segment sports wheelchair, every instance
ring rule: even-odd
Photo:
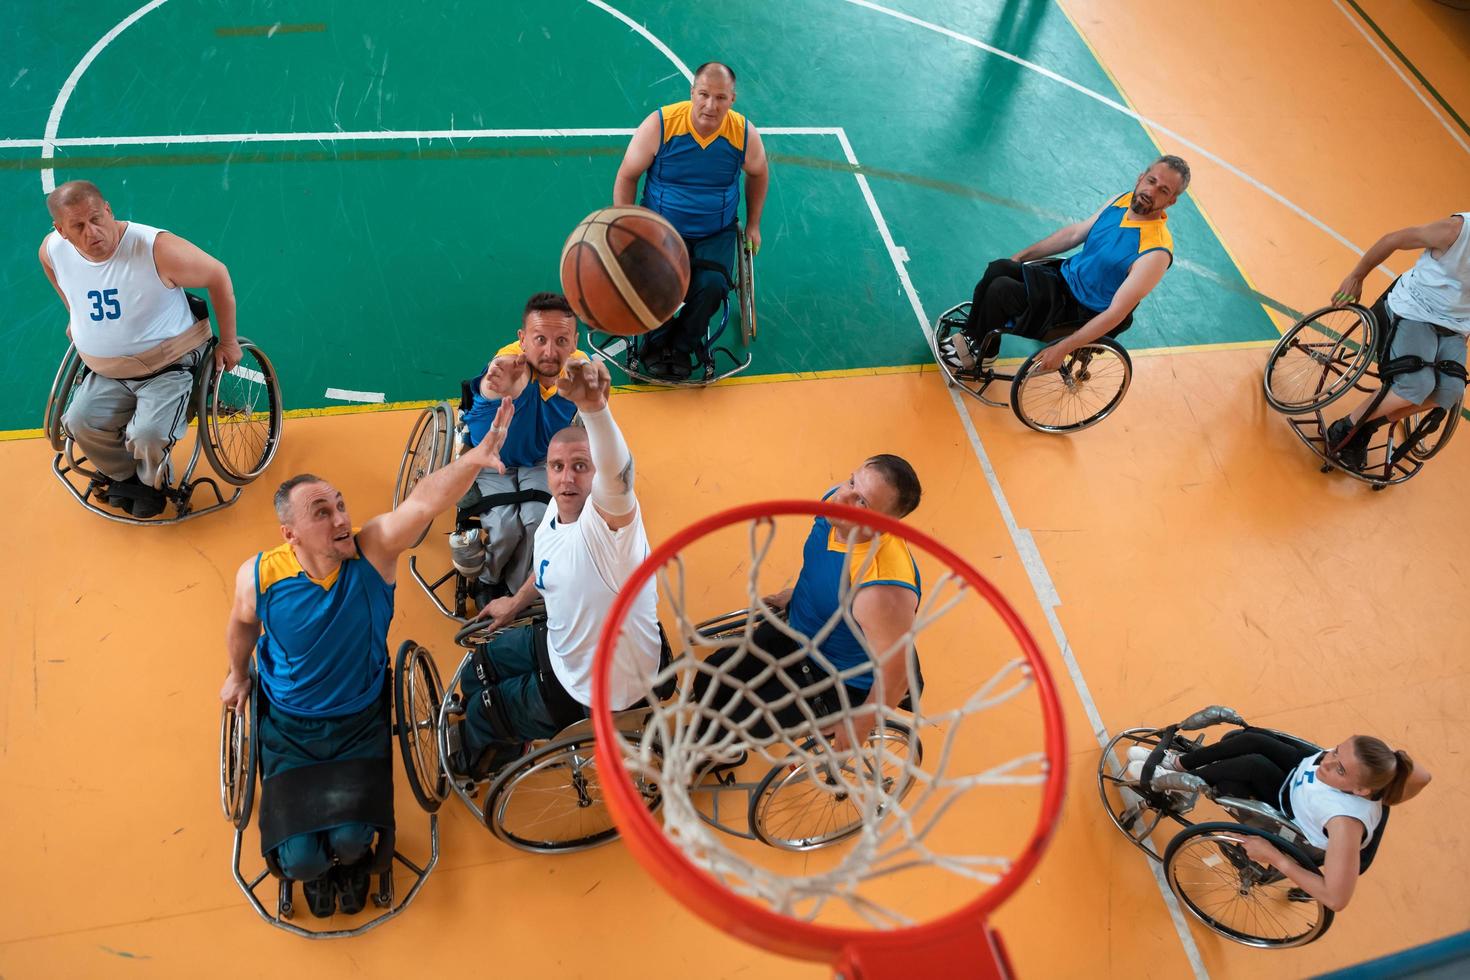
[[[55,453],[52,471],[79,503],[93,513],[119,523],[138,525],[174,524],[231,506],[240,497],[241,489],[260,476],[271,463],[279,447],[283,416],[278,378],[270,359],[255,345],[243,337],[238,339],[244,355],[240,364],[224,373],[215,371],[213,356],[215,340],[211,340],[199,365],[194,370],[193,388],[187,400],[187,421],[197,422],[195,439],[187,461],[174,482],[162,491],[175,510],[173,517],[139,518],[103,507],[96,500],[105,496],[113,481],[87,464],[63,424],[64,415],[88,369],[70,344],[63,357],[45,406],[44,432]],[[193,477],[202,452],[217,475],[234,489],[227,498],[214,477]],[[208,318],[207,303],[193,294],[186,294],[196,321]],[[196,508],[193,494],[202,487],[209,489],[212,500]]]
[[[948,384],[995,408],[1009,405],[1018,419],[1032,430],[1050,433],[1072,433],[1091,427],[1109,416],[1118,406],[1131,384],[1132,368],[1130,355],[1114,337],[1131,325],[1132,313],[1111,333],[1080,346],[1065,358],[1059,371],[1043,372],[1036,369],[1040,350],[1026,358],[1014,375],[983,367],[978,357],[973,368],[966,369],[952,363],[940,352],[946,343],[957,345],[968,343],[962,329],[969,317],[971,302],[963,302],[939,315],[932,330],[932,352]],[[1059,324],[1039,340],[1045,346],[1079,328],[1082,323]],[[987,394],[992,383],[1009,383],[1008,401],[997,400]],[[997,330],[983,338],[979,350],[990,339],[1016,335]]]
[[[421,867],[397,851],[390,759],[354,760],[297,768],[272,777],[281,782],[270,813],[263,807],[260,816],[261,835],[279,841],[294,835],[304,820],[321,827],[324,813],[343,822],[362,821],[379,829],[369,871],[377,878],[377,888],[371,891],[372,918],[351,928],[309,929],[291,922],[295,914],[294,882],[283,874],[272,847],[263,847],[265,868],[247,879],[241,870],[242,842],[254,808],[258,772],[264,789],[264,775],[259,756],[259,718],[272,708],[254,674],[247,712],[240,714],[230,704],[222,708],[220,740],[220,796],[224,816],[235,826],[231,874],[261,920],[296,935],[314,939],[344,938],[359,935],[398,915],[412,902],[437,864],[439,849],[437,811],[448,793],[440,769],[434,727],[444,690],[430,652],[410,640],[399,646],[393,671],[387,672],[381,706],[387,714],[391,695],[392,714],[389,722],[414,798],[429,816],[430,857]],[[269,874],[279,881],[274,912],[269,911],[256,891]],[[406,894],[395,898],[394,863],[402,865],[414,878]],[[303,803],[312,790],[292,774],[312,769],[311,781],[319,787],[324,780],[330,791]],[[370,794],[362,790],[365,780],[386,780],[387,794]]]
[[[887,718],[867,736],[865,757],[879,761],[880,771],[870,768],[860,772],[856,759],[838,766],[782,762],[757,771],[753,780],[741,779],[746,757],[727,762],[712,761],[703,771],[692,794],[699,802],[699,813],[706,823],[727,834],[759,842],[778,849],[799,852],[816,850],[845,840],[862,831],[865,821],[856,801],[843,792],[832,793],[831,786],[857,780],[881,780],[888,794],[902,800],[914,786],[914,772],[924,757],[921,740],[909,725]],[[742,609],[708,619],[692,627],[703,639],[736,641],[745,635],[754,611]],[[913,711],[912,698],[907,694],[898,706],[903,711]],[[804,753],[818,748],[816,737],[802,743]]]
[[[1368,448],[1368,463],[1361,471],[1344,464],[1338,453],[1365,428],[1362,420],[1332,445],[1323,411],[1353,389],[1373,396],[1360,418],[1370,416],[1388,393],[1394,377],[1431,365],[1416,356],[1388,358],[1397,322],[1386,306],[1387,290],[1370,309],[1357,304],[1318,309],[1295,323],[1278,341],[1266,364],[1263,382],[1265,397],[1271,407],[1288,416],[1289,428],[1321,461],[1323,474],[1338,470],[1379,490],[1412,479],[1449,441],[1459,423],[1464,406],[1463,396],[1450,412],[1439,406],[1388,425],[1379,420],[1367,423],[1373,433]],[[1465,378],[1465,366],[1449,361],[1432,364],[1439,371]]]
[[[741,357],[719,342],[730,325],[731,307],[728,291],[736,291],[739,308],[741,346],[747,348],[757,335],[753,255],[743,229],[739,228],[736,252],[735,281],[730,281],[730,272],[717,263],[695,260],[691,265],[694,270],[705,269],[717,271],[726,279],[727,289],[718,323],[707,331],[697,352],[699,367],[687,378],[676,378],[653,372],[641,359],[647,335],[627,337],[588,331],[588,343],[598,354],[625,374],[631,381],[670,387],[703,387],[738,374],[748,368],[752,359],[747,349]],[[729,366],[721,370],[718,363],[720,356],[728,360]]]
[[[1159,729],[1135,728],[1118,733],[1103,750],[1096,775],[1100,797],[1114,825],[1138,848],[1161,865],[1172,892],[1206,928],[1236,942],[1265,949],[1302,946],[1321,937],[1332,924],[1334,913],[1273,868],[1250,861],[1241,845],[1248,836],[1266,840],[1305,868],[1320,868],[1326,853],[1308,844],[1300,829],[1271,803],[1218,795],[1213,791],[1193,792],[1155,787],[1154,780],[1165,751],[1187,752],[1205,745],[1204,734],[1191,738],[1182,734],[1222,725],[1269,734],[1311,752],[1322,752],[1319,746],[1283,732],[1251,727],[1232,709],[1214,706],[1197,711],[1179,723]],[[1360,873],[1365,872],[1375,858],[1391,811],[1386,807],[1374,833],[1360,855]],[[1145,746],[1150,752],[1137,782],[1124,777],[1128,747]],[[1202,795],[1223,813],[1201,823],[1190,819]],[[1160,827],[1166,819],[1185,828],[1160,846]]]
[[[427,407],[417,416],[400,463],[392,503],[395,508],[407,498],[420,480],[451,462],[469,446],[468,428],[460,420],[470,408],[481,380],[481,376],[462,382],[458,409],[446,401]],[[507,594],[519,583],[482,583],[476,573],[467,574],[451,559],[449,568],[431,580],[419,568],[419,554],[409,553],[409,573],[442,614],[461,623],[465,622],[490,599]],[[477,532],[482,546],[486,544],[480,518],[494,508],[536,501],[549,504],[550,494],[536,490],[523,490],[484,497],[468,508],[455,510],[455,533]],[[432,525],[430,521],[412,547],[416,549],[422,544]]]

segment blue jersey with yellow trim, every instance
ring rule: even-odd
[[[742,114],[730,110],[718,131],[706,138],[698,136],[693,127],[691,102],[686,101],[661,107],[662,141],[646,176],[642,204],[669,220],[682,237],[695,240],[716,234],[736,221],[740,196],[739,182],[745,157],[747,121]]]
[[[837,614],[841,600],[843,567],[848,551],[846,539],[834,530],[826,517],[816,517],[803,549],[803,564],[788,607],[789,624],[807,637],[814,636]],[[891,585],[911,589],[917,597],[921,592],[919,571],[906,541],[884,532],[874,539],[854,542],[847,570],[849,588],[853,591],[875,585]],[[869,662],[871,656],[845,620],[841,620],[820,646],[821,653],[840,671]],[[844,679],[847,685],[864,690],[871,689],[873,678],[870,670]],[[876,551],[869,560],[869,549],[876,545]],[[824,501],[835,492],[835,488],[823,496]]]
[[[537,380],[530,384],[513,400],[514,412],[504,444],[499,453],[502,462],[508,467],[532,467],[544,462],[550,440],[555,433],[570,424],[576,412],[575,404],[557,392],[556,384],[544,385]],[[488,432],[502,400],[483,397],[477,378],[471,406],[463,415],[461,421],[466,425],[472,445],[478,445]],[[495,356],[521,354],[523,349],[518,341],[502,347]],[[575,350],[568,361],[588,359],[582,351]]]
[[[1132,195],[1131,191],[1115,199],[1095,220],[1080,252],[1062,262],[1061,272],[1074,297],[1085,307],[1100,312],[1107,309],[1138,257],[1160,249],[1168,253],[1172,265],[1173,245],[1166,214],[1146,221],[1134,219],[1129,211]]]
[[[387,636],[394,609],[394,586],[386,583],[360,550],[324,580],[313,580],[302,567],[288,542],[258,555],[255,566],[257,616],[263,627],[256,649],[258,676],[273,705],[288,713],[306,717],[340,716],[364,710],[381,692],[387,660]]]

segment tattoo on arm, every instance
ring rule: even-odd
[[[625,466],[619,474],[619,478],[622,484],[625,493],[632,492],[634,480],[634,467],[633,460],[630,458]]]

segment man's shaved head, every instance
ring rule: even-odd
[[[63,209],[78,204],[100,204],[105,201],[99,188],[88,180],[74,180],[62,184],[48,195],[46,201],[48,210],[54,219],[60,219]]]
[[[735,72],[726,64],[715,61],[711,61],[702,64],[695,70],[693,80],[697,83],[706,75],[712,72],[725,79],[732,87],[736,80]]]
[[[565,427],[554,434],[548,445],[585,444],[589,442],[585,428],[575,425]]]

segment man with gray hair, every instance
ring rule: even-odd
[[[313,915],[330,916],[337,901],[345,914],[355,914],[365,905],[374,835],[392,826],[392,773],[386,685],[388,629],[393,616],[397,558],[420,537],[433,516],[455,505],[486,466],[504,472],[498,455],[515,409],[509,398],[502,402],[485,438],[449,465],[423,478],[400,506],[354,529],[342,494],[318,475],[300,474],[283,483],[274,498],[284,544],[251,557],[238,568],[226,636],[229,670],[219,698],[241,712],[252,690],[250,663],[253,653],[258,677],[256,734],[260,758],[262,851],[287,880],[301,881]]]
[[[1191,176],[1188,164],[1178,156],[1164,155],[1153,161],[1139,177],[1132,192],[1119,195],[1087,219],[1066,226],[1010,257],[991,262],[975,289],[968,321],[954,344],[941,347],[939,354],[953,371],[972,378],[990,371],[1000,346],[998,331],[1040,340],[1059,328],[1077,327],[1044,350],[1038,360],[1037,371],[1056,371],[1070,352],[1105,335],[1115,335],[1130,326],[1134,309],[1162,279],[1173,260],[1173,239],[1166,223],[1166,211],[1187,188]],[[1063,260],[1040,261],[1080,246],[1083,250]]]
[[[169,452],[187,426],[186,402],[193,386],[193,371],[204,358],[211,332],[207,316],[196,316],[183,289],[206,288],[221,333],[214,354],[216,370],[233,369],[243,356],[236,335],[236,307],[230,275],[225,265],[180,236],[134,221],[119,221],[95,184],[79,179],[61,184],[46,199],[55,230],[44,237],[38,255],[44,271],[69,311],[68,335],[87,369],[62,423],[96,470],[110,481],[97,497],[137,518],[156,517],[166,506],[162,489],[169,482]]]

